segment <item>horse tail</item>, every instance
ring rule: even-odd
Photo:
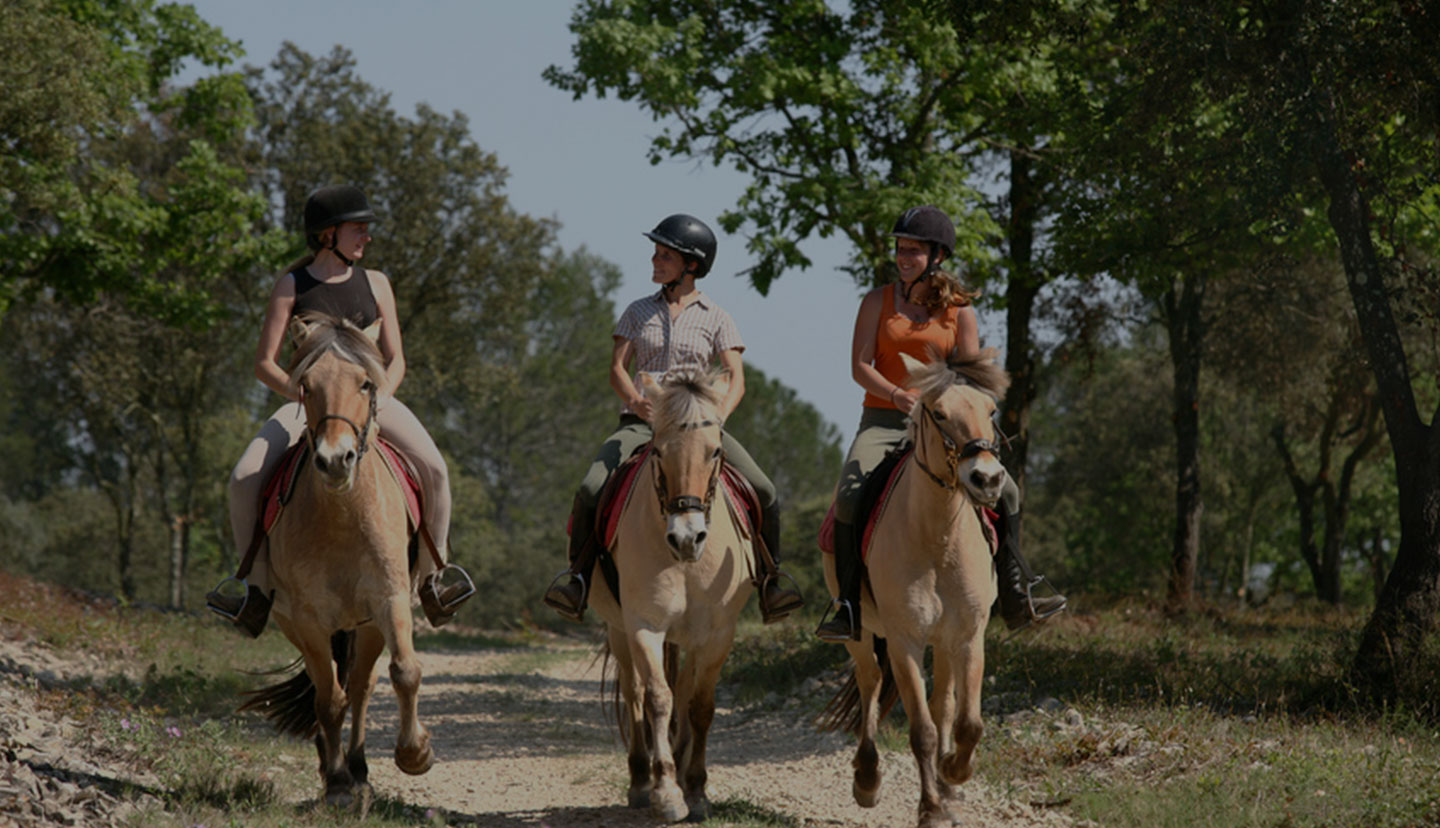
[[[844,684],[817,717],[815,723],[817,728],[824,731],[841,731],[853,734],[858,733],[863,715],[860,691],[853,667]],[[899,700],[899,691],[887,654],[887,646],[885,638],[875,637],[873,651],[881,670],[881,683],[879,691],[879,719],[883,720]]]
[[[237,713],[255,710],[268,719],[279,733],[304,738],[314,736],[318,730],[315,703],[316,690],[312,680],[300,662],[299,672],[284,682],[241,693],[248,699],[238,708]],[[337,674],[342,689],[347,687],[350,666],[354,659],[355,634],[353,630],[337,632],[331,636],[332,657],[335,661]]]

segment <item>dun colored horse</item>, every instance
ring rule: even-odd
[[[711,810],[705,793],[707,736],[714,715],[716,682],[732,645],[738,616],[750,593],[752,542],[719,480],[724,460],[718,404],[724,393],[711,377],[695,371],[666,377],[662,388],[646,375],[641,375],[646,397],[656,400],[652,448],[637,476],[637,486],[622,511],[612,552],[618,575],[619,601],[602,577],[594,580],[592,606],[607,625],[608,649],[617,661],[622,713],[620,725],[629,748],[629,807],[647,807],[663,821],[704,820]]]
[[[905,355],[911,386],[920,392],[920,400],[909,413],[913,451],[903,463],[886,505],[875,526],[867,562],[868,584],[861,597],[865,640],[846,644],[854,663],[854,683],[832,702],[833,723],[859,730],[852,795],[866,808],[877,804],[881,781],[875,737],[878,721],[894,698],[882,702],[882,685],[894,685],[910,722],[910,742],[920,775],[919,827],[930,828],[953,823],[954,788],[974,774],[973,754],[983,732],[980,707],[984,660],[983,636],[997,592],[992,556],[974,505],[995,503],[1004,480],[992,419],[998,397],[1010,383],[1007,373],[993,364],[993,348],[971,359],[939,358],[927,365]],[[923,672],[924,651],[933,646],[933,690],[927,702]],[[826,555],[825,576],[833,596],[838,590],[833,558]]]
[[[374,445],[379,431],[375,416],[384,368],[375,342],[376,326],[365,332],[349,322],[316,315],[291,324],[297,344],[291,375],[305,408],[310,461],[297,480],[290,501],[270,533],[270,564],[276,596],[272,614],[279,628],[301,653],[305,672],[285,684],[255,692],[244,709],[262,709],[281,730],[302,736],[315,734],[327,804],[343,807],[368,800],[365,736],[367,710],[376,679],[375,664],[384,647],[391,651],[390,677],[398,698],[400,723],[395,756],[397,767],[409,774],[424,774],[434,761],[428,732],[416,717],[421,671],[412,643],[412,576],[408,551],[407,508],[403,492]],[[349,748],[342,751],[341,732],[347,707],[351,714]]]

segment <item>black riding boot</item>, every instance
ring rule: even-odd
[[[863,570],[857,534],[853,525],[842,523],[837,520],[834,525],[834,561],[839,590],[839,594],[832,604],[833,615],[827,620],[823,620],[815,632],[821,639],[832,642],[857,641],[861,639],[860,595]]]
[[[230,583],[244,584],[245,582],[232,578],[227,578],[206,596],[206,604],[210,610],[232,622],[236,626],[253,638],[258,638],[267,624],[272,602],[269,596],[254,585],[246,584],[244,594],[227,593],[223,590]]]
[[[1002,499],[997,506],[999,517],[996,529],[1000,540],[995,559],[998,581],[1000,615],[1009,630],[1021,629],[1036,621],[1041,621],[1064,610],[1067,605],[1067,598],[1056,591],[1055,595],[1037,598],[1032,593],[1033,587],[1047,580],[1042,576],[1036,576],[1020,554],[1019,531],[1020,513],[1010,514]]]
[[[762,542],[768,553],[768,557],[759,548],[755,549],[757,579],[757,595],[763,622],[767,624],[777,621],[803,606],[804,600],[798,590],[793,587],[793,580],[780,571],[780,519],[777,505],[765,511],[760,532]],[[786,586],[780,580],[781,576],[790,581],[792,586]]]
[[[563,617],[581,622],[587,603],[589,587],[588,580],[594,568],[599,545],[595,538],[595,510],[585,508],[577,495],[572,508],[571,532],[567,552],[569,567],[554,579],[543,597],[544,603],[554,609]]]

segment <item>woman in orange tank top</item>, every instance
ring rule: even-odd
[[[938,267],[954,254],[955,230],[950,218],[936,206],[921,206],[905,211],[893,227],[898,282],[872,289],[862,300],[852,337],[851,376],[865,391],[861,421],[843,466],[835,497],[834,555],[840,591],[832,606],[833,614],[819,625],[815,634],[828,641],[860,640],[859,595],[863,572],[855,517],[861,491],[870,472],[905,438],[908,414],[920,398],[904,385],[909,374],[902,364],[901,353],[927,362],[934,353],[972,355],[979,352],[978,326],[971,301],[979,295],[965,289],[955,277]],[[1013,514],[1000,534],[1007,539],[997,560],[1001,575],[1002,614],[1011,627],[1063,610],[1065,599],[1029,599],[1029,588],[1033,580],[1018,553],[1018,489],[1009,481],[1002,513]],[[1016,571],[1013,578],[1007,575],[1007,567]]]

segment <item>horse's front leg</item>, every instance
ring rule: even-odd
[[[325,802],[329,805],[344,808],[350,805],[353,781],[344,762],[341,746],[341,733],[346,706],[346,694],[337,679],[329,637],[321,635],[311,635],[299,640],[292,638],[301,651],[307,673],[315,689],[314,705],[318,727],[315,740],[319,761],[319,771],[325,786]],[[311,629],[320,629],[317,624]]]
[[[721,670],[731,648],[732,640],[726,640],[706,650],[690,653],[693,669],[693,679],[683,691],[686,701],[681,703],[688,727],[686,748],[681,755],[683,763],[681,770],[688,813],[687,821],[695,822],[707,820],[712,813],[706,792],[708,777],[706,758],[709,731],[713,722],[715,710],[715,690]]]
[[[678,821],[686,816],[687,808],[676,780],[676,770],[669,733],[673,704],[673,697],[664,673],[664,632],[644,629],[630,632],[629,643],[639,681],[643,687],[645,712],[647,716],[652,750],[652,774],[651,811],[655,816],[668,822]]]
[[[348,683],[348,695],[350,700],[351,726],[349,745],[346,755],[346,763],[356,787],[368,783],[368,767],[365,756],[368,710],[377,677],[376,664],[385,644],[384,637],[373,625],[365,625],[355,631],[354,662],[351,666]]]
[[[433,763],[433,752],[430,745],[430,735],[418,718],[418,697],[421,681],[421,669],[413,644],[413,620],[409,603],[409,592],[405,591],[393,596],[382,613],[377,613],[376,622],[392,655],[389,674],[396,693],[399,718],[399,730],[395,752],[396,767],[408,774],[417,775],[427,772]]]
[[[941,758],[954,749],[951,729],[956,715],[956,678],[950,653],[942,644],[935,646],[932,673],[932,688],[929,701],[929,712],[937,733],[936,756]],[[944,772],[942,762],[937,784],[941,799],[950,800],[954,794],[948,777]]]
[[[981,695],[984,671],[984,646],[982,630],[955,654],[954,671],[959,678],[959,701],[960,715],[953,725],[953,749],[942,757],[940,768],[943,778],[951,784],[959,784],[968,780],[974,773],[973,756],[984,730],[981,714]]]
[[[653,782],[651,770],[652,759],[648,744],[649,736],[645,729],[644,700],[644,688],[634,664],[629,641],[623,630],[617,626],[609,626],[607,632],[611,654],[615,657],[617,664],[616,682],[620,692],[624,719],[622,723],[628,748],[628,767],[631,779],[626,804],[632,808],[645,808],[649,806]]]
[[[854,665],[854,673],[860,697],[858,743],[853,765],[855,769],[852,791],[856,803],[862,807],[873,807],[877,804],[882,781],[877,748],[875,741],[879,723],[879,691],[882,680],[882,670],[874,652],[874,637],[867,634],[861,642],[849,642],[845,644]]]
[[[935,828],[952,824],[953,820],[938,782],[937,763],[938,734],[926,700],[924,678],[922,672],[923,642],[890,639],[889,657],[900,697],[910,721],[910,743],[920,776],[921,795],[918,808],[919,828]]]

